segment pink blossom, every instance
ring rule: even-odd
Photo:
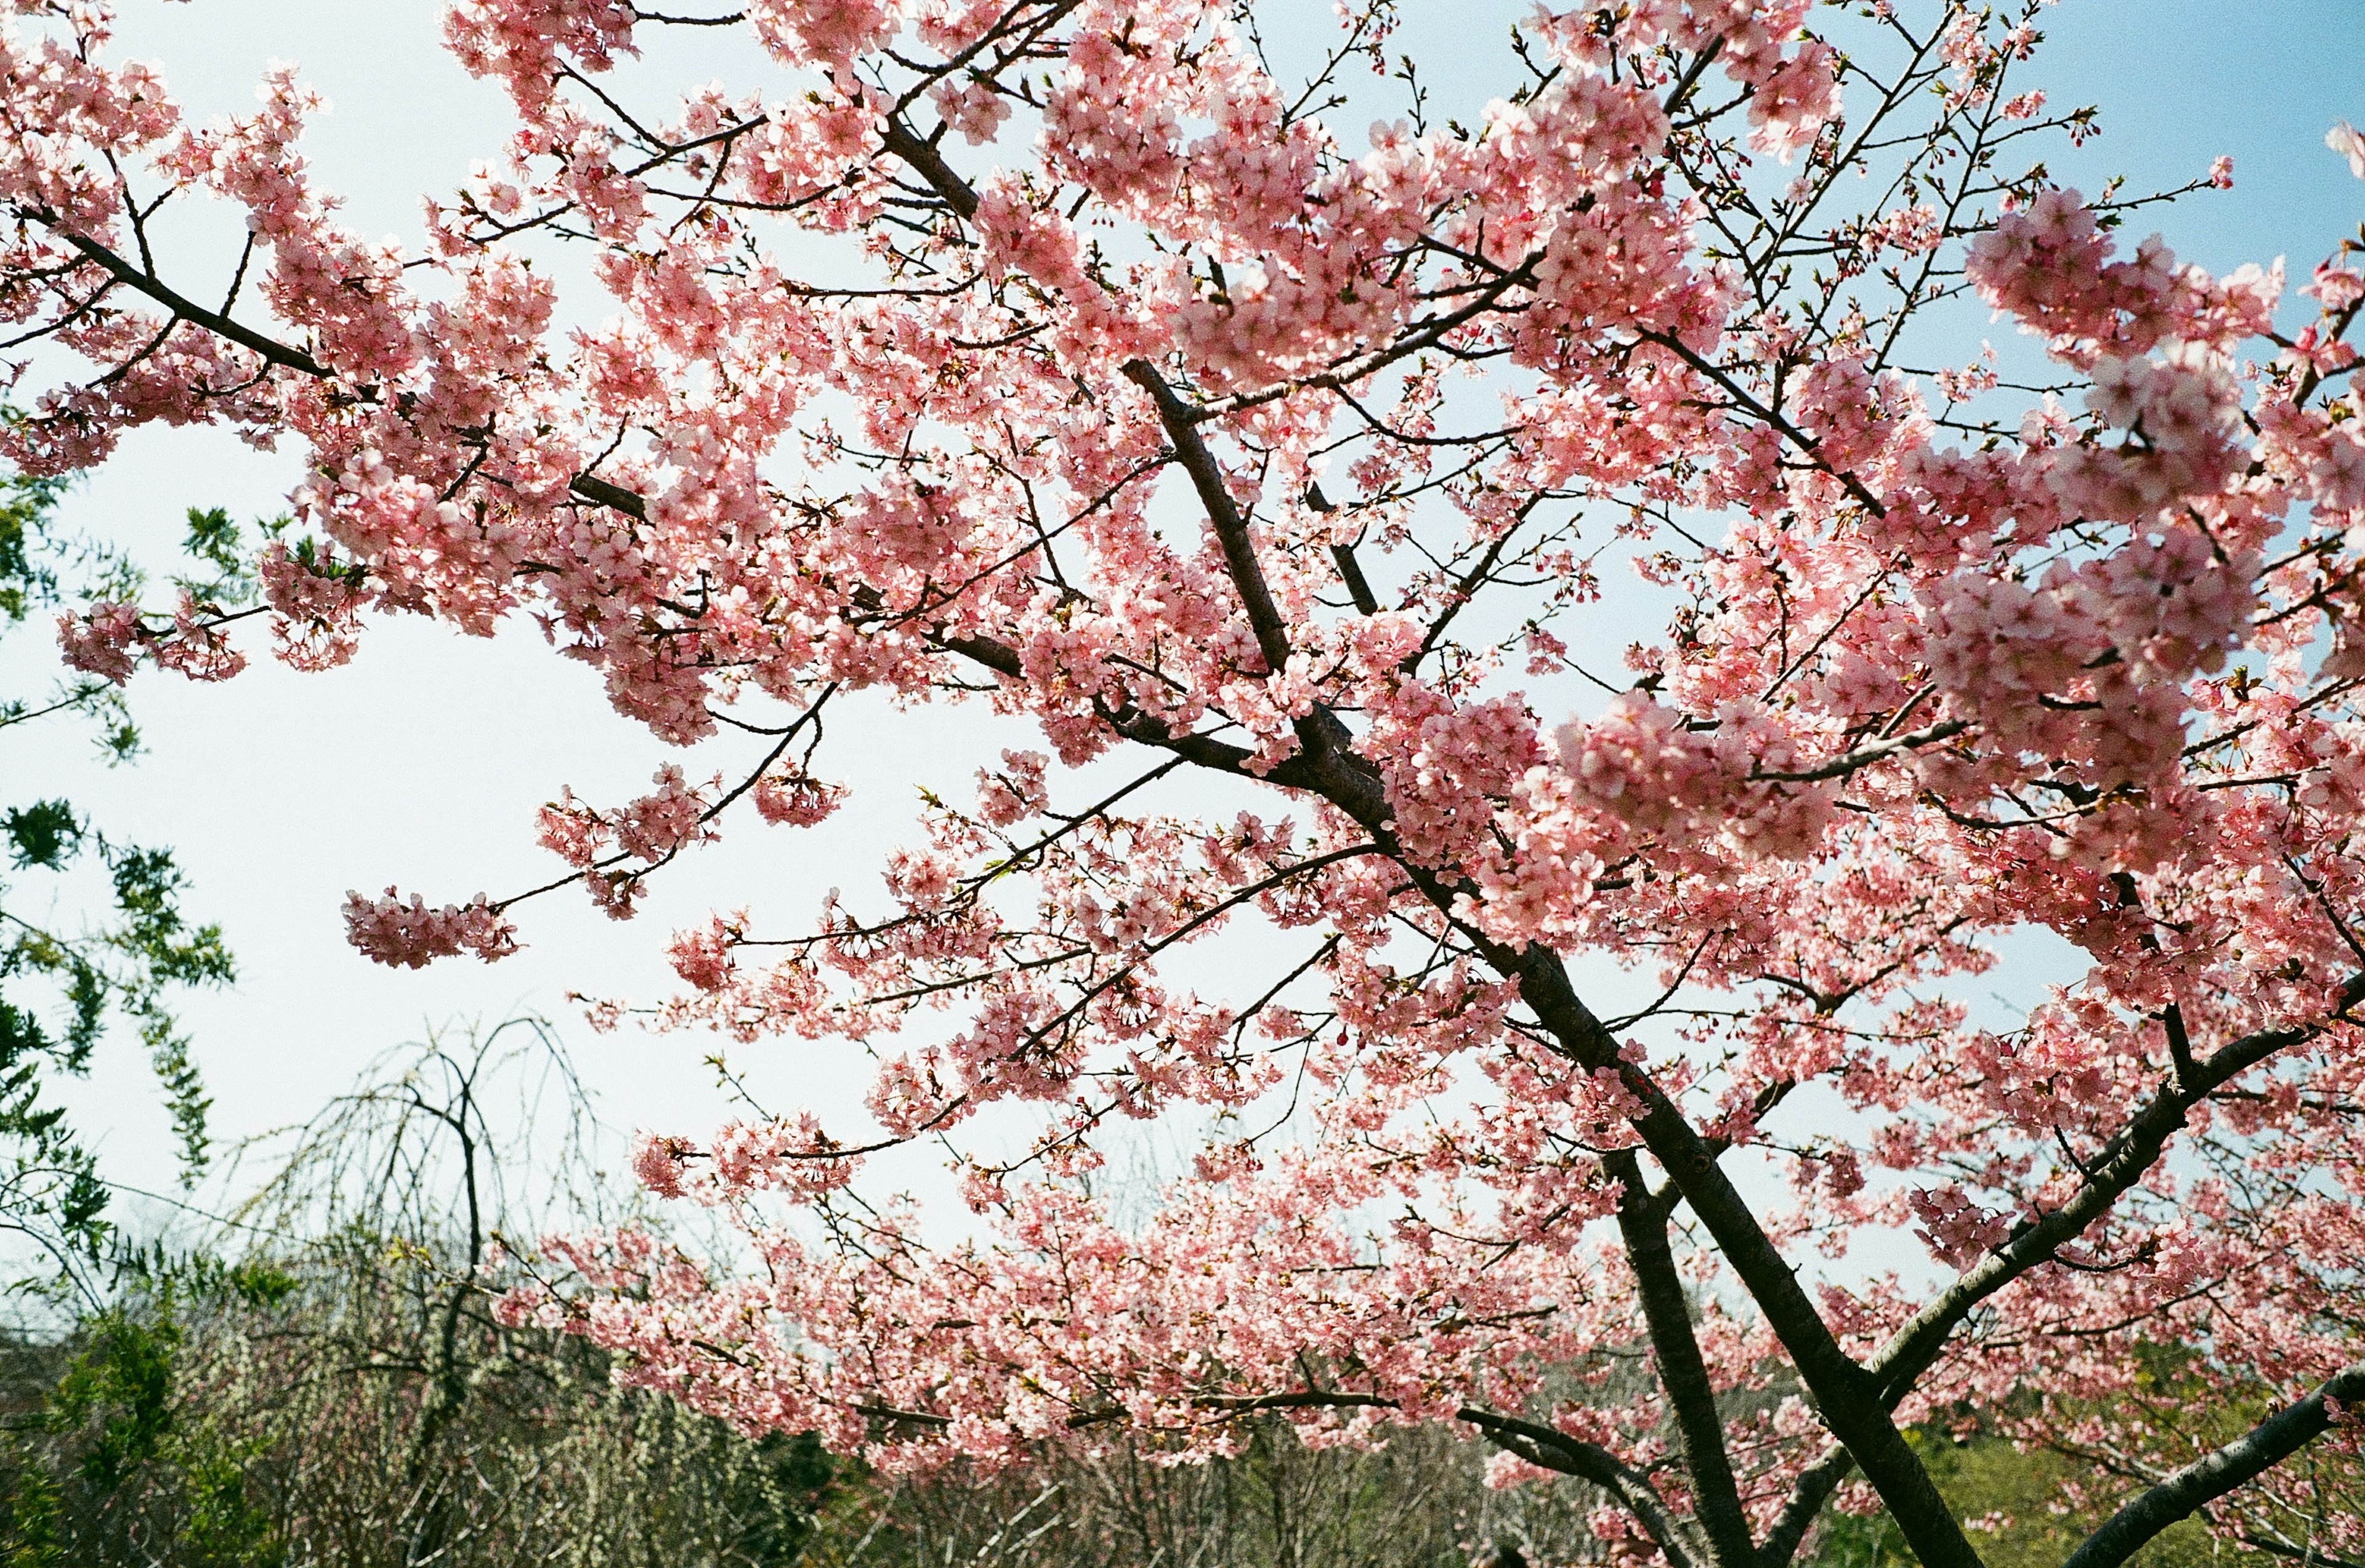
[[[1912,1212],[1922,1223],[1917,1233],[1941,1260],[1961,1270],[1983,1252],[2003,1242],[2010,1231],[2005,1222],[1983,1210],[1956,1185],[1933,1191],[1915,1191],[1909,1198]]]
[[[227,635],[219,630],[220,612],[217,607],[200,602],[185,588],[180,593],[170,631],[150,640],[150,655],[161,667],[173,669],[195,680],[218,680],[233,677],[244,668],[247,659],[231,645]]]
[[[383,898],[368,901],[357,892],[350,892],[343,910],[349,943],[373,960],[394,967],[419,969],[437,958],[470,951],[486,961],[494,961],[516,952],[515,926],[480,894],[467,904],[431,909],[414,893],[407,906],[391,887]]]
[[[931,93],[931,99],[947,124],[973,146],[990,141],[1012,111],[1007,102],[990,88],[975,82],[959,86],[948,81]]]
[[[660,1198],[678,1198],[684,1194],[682,1159],[688,1149],[679,1140],[665,1138],[644,1131],[634,1135],[630,1161],[635,1177],[652,1193]]]
[[[658,786],[656,792],[635,800],[617,813],[612,823],[619,846],[627,853],[652,863],[666,858],[688,845],[715,836],[705,824],[708,802],[701,790],[688,785],[679,767],[669,764],[660,767],[653,778]]]
[[[278,614],[275,626],[281,659],[300,670],[332,668],[348,661],[358,646],[359,613],[366,597],[355,571],[327,551],[300,557],[275,541],[266,548],[257,568],[263,599]]]
[[[677,973],[687,983],[701,991],[715,992],[730,980],[734,966],[732,953],[744,927],[716,917],[704,928],[678,933],[670,945],[669,958]]]
[[[830,816],[843,801],[846,792],[843,786],[817,780],[798,771],[767,772],[757,780],[753,791],[754,803],[759,815],[768,823],[793,826],[810,826]]]
[[[2365,133],[2360,133],[2345,119],[2337,121],[2326,136],[2326,146],[2348,160],[2351,174],[2365,180]]]
[[[81,614],[61,614],[57,623],[62,656],[68,666],[98,676],[118,686],[126,682],[138,666],[135,651],[146,638],[136,605],[121,602],[95,601]]]

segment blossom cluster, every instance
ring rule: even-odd
[[[437,958],[467,952],[490,962],[516,952],[516,927],[481,894],[465,904],[430,909],[416,893],[406,905],[397,889],[389,887],[382,898],[367,899],[356,891],[349,894],[343,911],[349,941],[368,957],[390,966],[417,969]]]

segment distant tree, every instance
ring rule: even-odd
[[[584,1102],[552,1037],[523,1019],[483,1035],[391,1052],[354,1087],[283,1138],[238,1151],[260,1183],[218,1222],[184,1224],[175,1241],[120,1249],[109,1298],[54,1343],[27,1343],[0,1357],[0,1398],[10,1444],[0,1454],[0,1561],[16,1568],[482,1568],[527,1562],[564,1568],[658,1562],[690,1568],[785,1568],[799,1561],[840,1473],[812,1438],[741,1434],[661,1394],[616,1385],[609,1353],[560,1332],[498,1324],[487,1272],[501,1226],[534,1224],[528,1193],[559,1186],[579,1214],[596,1208]]]
[[[2351,1466],[2365,1383],[2365,464],[2348,341],[2365,288],[2349,247],[2316,268],[2286,330],[2275,274],[2212,274],[2115,233],[2137,201],[2059,187],[2041,159],[2093,126],[2023,86],[2043,6],[1874,2],[1810,32],[1807,0],[1648,0],[1538,13],[1515,33],[1499,100],[1440,123],[1386,0],[1351,0],[1326,19],[1246,0],[756,0],[742,10],[583,0],[462,0],[444,25],[456,57],[509,93],[517,129],[407,252],[345,229],[297,149],[313,97],[282,69],[246,118],[187,126],[151,66],[109,63],[105,7],[24,0],[5,47],[6,310],[17,331],[89,362],[8,436],[28,473],[87,469],[145,421],[208,421],[302,455],[294,517],[319,543],[269,547],[256,567],[285,657],[338,662],[372,610],[426,612],[476,634],[524,613],[665,741],[746,734],[745,770],[606,808],[561,795],[541,836],[611,914],[744,799],[768,823],[819,823],[839,794],[816,770],[824,711],[848,689],[891,693],[925,785],[941,703],[980,702],[1043,736],[983,771],[973,804],[928,794],[922,843],[885,858],[886,904],[833,898],[817,930],[731,913],[676,937],[673,1022],[859,1044],[882,1053],[867,1128],[791,1114],[640,1147],[640,1177],[739,1224],[759,1270],[727,1278],[632,1226],[549,1249],[577,1275],[512,1297],[512,1322],[572,1328],[622,1358],[627,1377],[751,1429],[811,1430],[884,1473],[1151,1445],[1180,1460],[1233,1453],[1276,1414],[1324,1444],[1430,1423],[1492,1443],[1497,1481],[1576,1475],[1608,1498],[1596,1534],[1683,1568],[1781,1568],[1832,1507],[1886,1515],[1928,1568],[1973,1568],[1981,1551],[1908,1432],[1968,1409],[2091,1456],[2083,1484],[2115,1507],[2068,1562],[2112,1568],[2178,1519],[2354,1558],[2365,1519],[2324,1506]],[[147,659],[211,677],[236,662],[218,617],[106,601],[65,628],[69,662],[115,679]],[[387,897],[351,900],[353,941],[390,964],[512,950],[514,902]],[[1148,1216],[1120,1224],[1090,1179],[1121,1124],[1171,1115],[1204,1147]],[[978,1234],[956,1242],[854,1185],[867,1153],[925,1139],[949,1149]],[[199,195],[244,212],[245,248],[202,276],[165,276],[150,230]],[[1989,974],[2030,930],[2078,955],[2039,1001],[1990,1027]],[[606,297],[570,317],[537,247],[584,244]],[[1823,1260],[1913,1231],[1940,1280]],[[732,39],[708,68],[757,76],[668,92],[658,62]],[[1986,308],[2034,339],[1990,365],[1960,331]],[[1601,997],[1621,964],[1656,998],[1620,1015]],[[2155,1403],[2158,1347],[2202,1350]],[[1602,1395],[1644,1346],[1653,1377]],[[1608,626],[1623,671],[1584,664]]]

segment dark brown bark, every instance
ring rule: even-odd
[[[1659,1383],[1668,1396],[1693,1488],[1695,1511],[1714,1561],[1723,1568],[1748,1568],[1756,1555],[1726,1450],[1723,1419],[1695,1333],[1689,1302],[1670,1246],[1665,1209],[1652,1200],[1635,1153],[1630,1149],[1616,1151],[1604,1161],[1609,1175],[1622,1185],[1616,1216],[1650,1335]]]

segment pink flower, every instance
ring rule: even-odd
[[[987,823],[1003,828],[1042,810],[1047,801],[1045,773],[1049,759],[1040,753],[1006,751],[1003,753],[1003,771],[996,775],[980,771],[981,812]]]
[[[2309,284],[2303,286],[2302,291],[2316,297],[2326,312],[2338,312],[2365,297],[2365,275],[2355,269],[2326,262],[2317,266]]]
[[[948,80],[931,92],[930,98],[947,125],[957,131],[971,145],[980,145],[991,140],[1012,111],[1008,103],[991,88],[980,83],[959,84]]]
[[[2344,119],[2337,122],[2326,137],[2326,145],[2348,160],[2351,174],[2365,180],[2365,135]]]
[[[1952,1185],[1933,1191],[1916,1191],[1908,1196],[1911,1212],[1923,1223],[1917,1232],[1939,1260],[1959,1270],[1967,1267],[1983,1253],[2003,1243],[2011,1235],[2007,1222],[1984,1211],[1958,1186]]]
[[[704,824],[709,802],[701,790],[688,785],[679,767],[670,764],[661,767],[654,777],[657,791],[632,801],[614,818],[613,825],[619,846],[627,853],[652,863],[665,858],[689,845],[715,837],[714,832]]]
[[[752,791],[756,810],[765,822],[779,825],[810,826],[829,817],[844,801],[846,792],[844,786],[817,780],[797,771],[768,772],[757,779]]]
[[[559,801],[544,805],[537,813],[538,841],[543,846],[577,868],[588,868],[612,844],[614,835],[611,826],[598,812],[576,801],[570,790],[562,790]]]
[[[297,668],[309,671],[335,667],[350,660],[357,647],[361,609],[366,598],[358,568],[339,560],[332,548],[298,555],[276,540],[266,548],[256,570],[263,599],[278,614],[275,623],[281,659]]]
[[[58,636],[63,661],[71,667],[98,676],[118,686],[124,684],[138,666],[135,650],[146,637],[136,605],[99,600],[80,615],[61,615],[58,620]]]
[[[744,915],[740,922],[727,923],[717,916],[704,928],[677,933],[669,947],[669,958],[673,968],[684,981],[704,992],[719,991],[730,980],[733,972],[733,951],[744,931]]]
[[[648,1191],[661,1198],[678,1198],[683,1195],[683,1157],[689,1150],[680,1140],[662,1137],[644,1131],[634,1135],[630,1162],[635,1176]]]
[[[151,639],[151,654],[158,665],[198,680],[219,680],[231,678],[245,668],[246,657],[232,646],[219,626],[221,613],[217,606],[201,603],[185,588],[181,591],[171,631]]]
[[[481,893],[467,904],[430,909],[417,894],[405,905],[395,888],[388,888],[384,898],[370,900],[350,891],[343,910],[349,943],[374,961],[395,967],[418,969],[437,958],[469,950],[489,963],[516,952],[515,928]]]

